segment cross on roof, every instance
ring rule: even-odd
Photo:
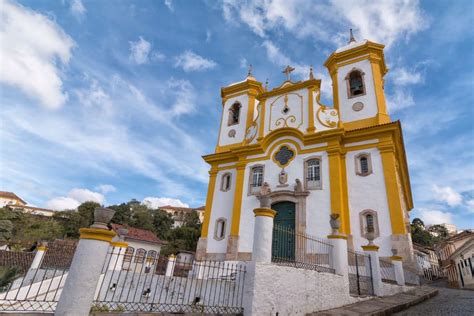
[[[295,70],[296,69],[288,65],[282,72],[283,74],[284,72],[287,76],[287,81],[290,81],[290,76],[291,72]]]

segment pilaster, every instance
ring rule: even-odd
[[[218,171],[214,168],[212,168],[209,172],[210,177],[209,182],[206,200],[205,211],[204,216],[201,233],[201,238],[207,238],[208,234],[210,219],[212,208],[213,198],[216,182],[217,175]]]

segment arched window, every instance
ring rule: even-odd
[[[146,250],[141,248],[139,249],[137,249],[134,262],[137,263],[143,263],[145,258],[146,252]]]
[[[229,191],[231,187],[231,173],[224,173],[226,174],[222,175],[221,182],[221,191]]]
[[[134,248],[132,247],[127,247],[125,252],[124,255],[122,266],[123,271],[124,270],[128,270],[130,266],[130,262],[131,263],[134,251]]]
[[[371,158],[370,154],[364,153],[357,155],[355,160],[356,166],[356,174],[360,176],[366,176],[372,173],[372,169]]]
[[[251,194],[255,194],[259,193],[261,188],[263,184],[263,180],[264,168],[263,166],[255,166],[251,169],[250,176],[250,192]]]
[[[228,125],[228,126],[233,125],[235,125],[239,123],[240,113],[241,105],[239,102],[235,102],[230,108],[229,110]]]
[[[219,240],[221,240],[225,238],[226,230],[226,219],[224,218],[218,218],[216,221],[214,233],[214,239]]]
[[[361,71],[354,68],[345,78],[347,81],[349,98],[358,96],[363,95],[367,92],[365,91],[364,76],[364,72]]]
[[[306,161],[305,166],[305,170],[306,188],[309,189],[320,189],[321,187],[321,159],[319,158],[311,158],[307,160]]]
[[[368,209],[363,211],[359,214],[360,216],[360,224],[361,236],[365,238],[367,233],[374,233],[374,234],[376,238],[380,236],[380,234],[378,222],[378,217],[377,212],[373,210]]]

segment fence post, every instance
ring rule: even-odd
[[[405,285],[405,279],[402,261],[402,258],[403,257],[394,255],[390,257],[391,261],[394,266],[396,280],[398,285]]]
[[[116,211],[104,208],[96,208],[94,214],[95,223],[88,228],[80,228],[80,240],[76,249],[67,278],[54,315],[71,315],[84,316],[89,315],[96,291],[97,285],[100,279],[101,273],[112,238],[116,236],[115,232],[108,230],[107,225]]]
[[[36,250],[35,256],[33,260],[29,269],[31,270],[39,268],[42,262],[42,261],[47,249],[46,245],[42,244],[37,247],[37,252]]]
[[[255,216],[254,233],[253,244],[252,261],[259,262],[271,262],[272,248],[273,220],[277,212],[267,207],[261,207],[253,210]]]
[[[168,258],[168,260],[166,268],[165,276],[169,277],[173,277],[174,273],[174,271],[176,260],[176,256],[172,254]]]
[[[332,259],[334,268],[337,275],[342,275],[347,282],[349,278],[348,273],[348,253],[347,240],[347,236],[343,235],[336,235],[332,234],[327,236],[333,246],[332,253]]]
[[[364,246],[362,246],[362,247],[365,253],[369,255],[370,257],[371,266],[372,272],[372,278],[374,293],[374,295],[378,296],[382,296],[383,294],[383,289],[381,273],[380,266],[378,251],[379,247],[375,245],[369,245],[371,244]]]

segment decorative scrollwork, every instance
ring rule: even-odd
[[[316,102],[319,106],[319,108],[316,113],[316,117],[319,122],[320,123],[324,126],[326,127],[333,128],[337,127],[338,121],[339,123],[339,118],[338,111],[334,109],[328,107],[320,103],[319,100],[320,95],[319,92],[318,93],[315,98],[316,98]]]
[[[296,117],[293,115],[290,116],[286,118],[280,118],[275,122],[275,126],[280,127],[280,125],[282,125],[281,127],[289,127],[288,122],[291,123],[295,123],[296,121]]]

